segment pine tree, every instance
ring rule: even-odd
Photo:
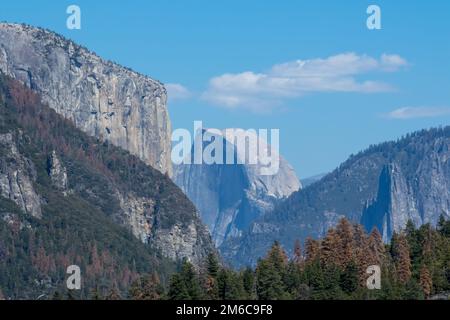
[[[393,256],[397,272],[397,276],[400,283],[405,284],[410,280],[412,272],[411,271],[411,262],[410,257],[409,246],[405,234],[402,233],[398,235],[394,234],[392,239],[393,247]]]
[[[233,271],[225,269],[220,269],[217,279],[218,285],[219,298],[223,300],[234,300],[243,299],[244,295],[244,291],[243,284],[240,279]]]
[[[193,265],[189,262],[186,260],[184,260],[182,265],[181,276],[182,282],[183,280],[189,296],[191,298],[189,299],[197,300],[202,298],[202,293],[201,288],[199,282],[199,278],[194,269]]]
[[[419,282],[425,297],[426,298],[428,298],[430,296],[432,289],[432,279],[430,273],[428,269],[425,265],[423,265],[420,271],[420,280]]]
[[[346,266],[343,272],[341,273],[340,278],[340,286],[345,293],[350,294],[354,292],[358,287],[360,280],[358,268],[356,264],[357,263],[351,262],[346,265]]]
[[[355,248],[355,263],[357,267],[358,271],[359,283],[364,287],[367,277],[366,271],[368,266],[371,265],[370,262],[369,238],[364,229],[361,225],[358,224],[354,226],[354,232],[353,232]]]
[[[219,270],[219,263],[217,257],[214,253],[210,253],[207,258],[207,262],[206,266],[207,272],[206,278],[204,281],[204,285],[206,294],[208,299],[216,300],[219,296],[217,278]]]
[[[207,275],[205,280],[203,281],[205,282],[204,284],[206,296],[207,299],[213,300],[217,300],[219,297],[219,289],[217,277],[215,278],[209,275]]]
[[[256,289],[257,295],[259,300],[277,300],[285,298],[285,289],[283,284],[282,277],[281,273],[276,269],[274,265],[271,261],[267,259],[259,260],[256,270],[256,274],[257,282]]]
[[[382,237],[380,233],[376,227],[374,227],[371,232],[369,236],[368,243],[368,256],[367,258],[369,262],[369,265],[377,265],[382,266],[386,258],[386,252]]]
[[[321,262],[324,267],[340,265],[339,264],[340,259],[339,256],[340,243],[338,235],[335,229],[332,228],[328,231],[326,236],[321,243],[321,247],[320,254]]]
[[[243,286],[246,296],[247,299],[251,299],[254,297],[255,291],[255,276],[253,271],[251,268],[247,268],[243,271],[242,276],[242,280]]]
[[[349,264],[353,263],[355,256],[354,257],[355,246],[353,241],[354,237],[353,232],[353,227],[350,222],[346,218],[342,218],[339,222],[336,227],[336,232],[338,239],[338,248],[337,263],[340,267],[344,268]]]
[[[214,278],[216,278],[219,270],[219,263],[216,254],[212,253],[210,253],[207,258],[207,267],[208,275],[209,275]]]
[[[437,229],[440,234],[446,237],[450,237],[450,221],[447,221],[445,220],[444,213],[440,215],[439,220],[437,225]]]
[[[322,292],[325,290],[325,281],[323,271],[320,265],[320,261],[317,260],[310,263],[307,263],[304,270],[306,283],[312,291],[311,296],[314,297],[320,297]]]
[[[309,264],[313,262],[314,261],[319,259],[320,251],[320,245],[319,241],[313,239],[309,237],[308,237],[305,242],[305,263]]]
[[[171,279],[169,287],[168,298],[171,300],[187,300],[191,299],[191,296],[190,296],[185,283],[182,278],[180,274],[174,274]]]
[[[0,287],[0,300],[5,300],[5,298],[1,289]]]
[[[130,291],[130,295],[132,299],[137,300],[160,300],[163,294],[164,290],[160,282],[158,275],[155,272],[151,275],[146,275],[142,277],[136,281],[131,285]]]
[[[277,269],[281,272],[284,271],[287,265],[288,261],[288,257],[286,253],[281,246],[279,242],[275,241],[272,247],[268,253],[267,258],[274,266]]]
[[[275,242],[269,251],[266,258],[259,261],[256,270],[256,276],[257,280],[256,289],[258,298],[262,300],[282,299],[286,297],[286,287],[283,281],[286,276],[288,262],[288,258],[285,252],[279,243]]]

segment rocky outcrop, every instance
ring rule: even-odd
[[[75,123],[77,127],[88,134],[108,141],[127,150],[163,173],[171,174],[170,142],[171,128],[166,102],[167,98],[166,91],[161,83],[113,63],[106,61],[84,48],[50,31],[23,25],[0,23],[0,71],[20,81],[40,94],[44,102],[57,112]]]
[[[5,198],[12,200],[24,212],[37,218],[41,218],[42,214],[40,197],[35,190],[33,184],[36,178],[36,171],[33,163],[19,152],[12,133],[0,134],[0,195]]]
[[[167,257],[176,260],[186,258],[196,265],[203,263],[203,259],[208,251],[212,251],[213,247],[209,241],[210,236],[206,229],[197,221],[191,221],[186,224],[176,222],[168,228],[161,228],[157,222],[157,200],[147,197],[139,197],[135,193],[116,190],[116,197],[119,201],[121,210],[115,214],[115,219],[122,225],[126,226],[133,234],[137,238],[144,243],[153,245],[160,250]]]
[[[175,167],[174,174],[174,179],[177,184],[197,207],[203,222],[207,225],[218,248],[225,241],[230,238],[238,239],[254,220],[273,210],[275,203],[287,197],[301,187],[293,169],[284,159],[280,157],[279,170],[275,175],[261,175],[261,165],[245,164],[183,164]],[[235,141],[230,141],[223,133],[224,147],[224,159],[227,152],[234,152],[234,157],[244,159],[245,155],[238,154],[239,148],[229,148],[235,145]],[[204,129],[203,135],[214,134]],[[259,144],[266,147],[265,142],[258,140]]]
[[[55,188],[67,195],[68,189],[68,184],[67,171],[65,167],[61,163],[55,151],[53,151],[48,160],[47,171],[52,183]]]
[[[204,239],[210,239],[210,236],[208,232],[205,228],[199,228],[198,224],[191,223],[186,226],[176,223],[171,227],[169,231],[165,230],[157,230],[154,236],[154,240],[156,240],[160,247],[164,248],[164,252],[168,253],[168,257],[174,259],[181,259],[186,258],[194,264],[198,266],[204,263],[205,253],[216,251]]]

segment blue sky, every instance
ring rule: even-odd
[[[294,166],[300,178],[332,170],[348,157],[372,144],[396,138],[414,130],[450,124],[450,2],[441,0],[427,1],[370,1],[356,0],[334,1],[234,1],[80,1],[28,1],[16,0],[1,2],[0,20],[26,23],[51,29],[84,45],[102,56],[169,84],[172,95],[169,108],[174,128],[192,128],[194,120],[202,120],[207,127],[280,128],[280,153]],[[82,30],[66,29],[66,7],[71,4],[80,5],[82,13]],[[368,30],[366,26],[368,4],[378,4],[381,9],[382,30]],[[186,91],[179,90],[181,84]]]

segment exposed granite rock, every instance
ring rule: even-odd
[[[53,151],[48,160],[48,166],[47,170],[53,185],[60,191],[67,195],[68,189],[68,181],[66,168],[62,165],[55,151]]]
[[[274,175],[260,175],[261,166],[249,164],[204,164],[200,165],[194,164],[185,164],[176,166],[174,170],[174,180],[197,207],[203,221],[208,227],[215,242],[218,247],[229,238],[239,238],[252,222],[274,208],[275,203],[288,196],[299,189],[301,185],[292,167],[281,156],[278,173]],[[234,157],[244,159],[245,155],[238,154],[238,148],[229,148],[234,145],[236,141],[230,141],[224,133],[224,158],[229,150],[234,150]],[[215,134],[205,129],[203,135]],[[269,147],[263,141],[258,140],[261,146]]]
[[[440,215],[450,217],[450,165],[449,161],[450,155],[449,149],[450,139],[438,138],[430,146],[422,146],[428,150],[411,171],[411,163],[393,162],[384,167],[380,177],[377,198],[363,211],[362,222],[367,228],[376,227],[382,232],[384,241],[388,241],[394,232],[398,232],[404,228],[409,219],[417,226],[428,223],[435,225]]]
[[[35,191],[33,186],[33,182],[36,178],[36,171],[32,162],[28,159],[20,154],[17,147],[12,133],[0,134],[0,194],[1,196],[11,200],[15,203],[26,213],[38,218],[42,216],[40,197]]]
[[[130,229],[133,235],[145,243],[151,244],[162,252],[164,256],[175,260],[186,258],[196,265],[200,265],[208,253],[214,251],[207,229],[203,226],[199,220],[189,221],[188,224],[176,222],[168,228],[161,228],[157,222],[157,205],[155,199],[137,196],[132,192],[122,192],[116,189],[115,196],[119,199],[121,211],[115,215],[115,219],[121,224]]]
[[[153,238],[169,257],[173,259],[179,259],[186,258],[195,265],[199,266],[203,263],[207,253],[216,251],[208,244],[203,240],[211,237],[205,228],[199,226],[198,224],[191,223],[187,226],[183,226],[180,224],[173,225],[169,231],[165,230],[157,230]]]
[[[144,243],[148,243],[152,230],[155,202],[153,199],[142,197],[138,197],[131,192],[124,194],[117,190],[116,195],[119,200],[122,211],[118,217],[121,223],[126,226],[132,231],[133,235],[139,239]]]
[[[54,33],[42,29],[16,24],[0,23],[0,71],[20,81],[41,94],[43,101],[60,114],[74,122],[78,128],[92,136],[99,137],[127,150],[141,158],[145,162],[162,172],[171,175],[170,142],[171,128],[166,102],[167,102],[166,91],[161,83],[113,63],[104,60],[80,46]]]

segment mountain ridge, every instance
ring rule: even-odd
[[[430,201],[426,202],[427,211],[422,213],[422,220],[415,220],[416,226],[428,222],[435,224],[440,214],[444,213],[448,216],[450,212],[450,186],[445,182],[450,180],[449,146],[450,142],[450,126],[441,128],[418,131],[395,141],[391,141],[372,146],[350,157],[337,168],[317,182],[293,194],[269,213],[254,223],[245,234],[242,243],[232,242],[226,243],[228,255],[224,260],[233,261],[235,265],[254,264],[274,240],[279,240],[289,251],[296,239],[302,240],[310,236],[315,238],[323,236],[328,229],[336,225],[340,218],[344,217],[357,224],[365,215],[366,228],[370,230],[374,226],[380,227],[386,220],[386,216],[382,215],[381,220],[375,219],[377,223],[368,219],[366,211],[375,202],[380,190],[379,182],[384,168],[394,162],[402,168],[403,173],[398,176],[409,182],[397,195],[407,195],[402,199],[397,196],[391,197],[391,216],[401,217],[396,219],[402,223],[393,223],[395,231],[404,226],[409,217],[404,210],[406,203],[420,199],[442,199],[434,202]],[[421,182],[414,192],[409,192],[413,185],[416,170],[420,175]],[[440,186],[432,183],[439,176]],[[425,194],[422,198],[418,197],[420,190]],[[387,240],[391,234],[387,234],[384,239]]]

